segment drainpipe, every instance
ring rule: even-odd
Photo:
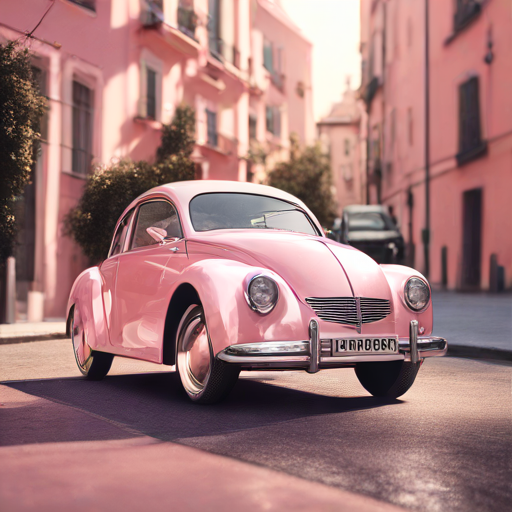
[[[430,182],[430,140],[429,136],[430,126],[430,121],[429,116],[430,112],[429,99],[429,0],[425,0],[425,227],[422,234],[424,249],[424,273],[426,278],[429,279],[430,269]]]

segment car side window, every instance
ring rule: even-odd
[[[182,238],[182,233],[177,212],[173,205],[166,201],[150,201],[140,206],[130,249],[158,244],[156,240],[148,234],[147,229],[151,227],[160,229],[165,231],[167,237],[171,237]]]
[[[116,255],[122,252],[122,251],[127,234],[131,218],[135,209],[133,209],[128,212],[120,223],[116,232],[114,236],[111,251],[109,257]]]

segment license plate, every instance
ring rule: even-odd
[[[333,356],[337,355],[358,354],[394,354],[398,353],[398,337],[369,337],[362,338],[356,338],[333,339],[332,344]]]

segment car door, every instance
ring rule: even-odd
[[[112,244],[107,258],[100,266],[100,272],[103,278],[102,289],[104,307],[107,326],[110,338],[112,323],[114,312],[113,308],[119,256],[125,249],[128,234],[130,229],[131,223],[135,209],[131,209],[123,218],[119,224],[113,238]]]
[[[164,326],[171,290],[169,285],[176,279],[187,260],[186,245],[184,240],[176,208],[169,201],[162,199],[151,199],[138,206],[128,250],[119,256],[115,294],[115,314],[112,341],[124,354],[137,358],[161,363]],[[147,231],[151,228],[167,237],[162,241],[155,240]],[[172,258],[173,264],[168,267],[168,263]]]

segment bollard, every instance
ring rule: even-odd
[[[491,293],[498,293],[498,270],[497,255],[493,253],[490,257],[490,273],[489,288]]]
[[[7,258],[6,267],[6,311],[5,324],[11,324],[15,323],[15,316],[16,294],[16,279],[15,258],[11,256],[12,257]]]

